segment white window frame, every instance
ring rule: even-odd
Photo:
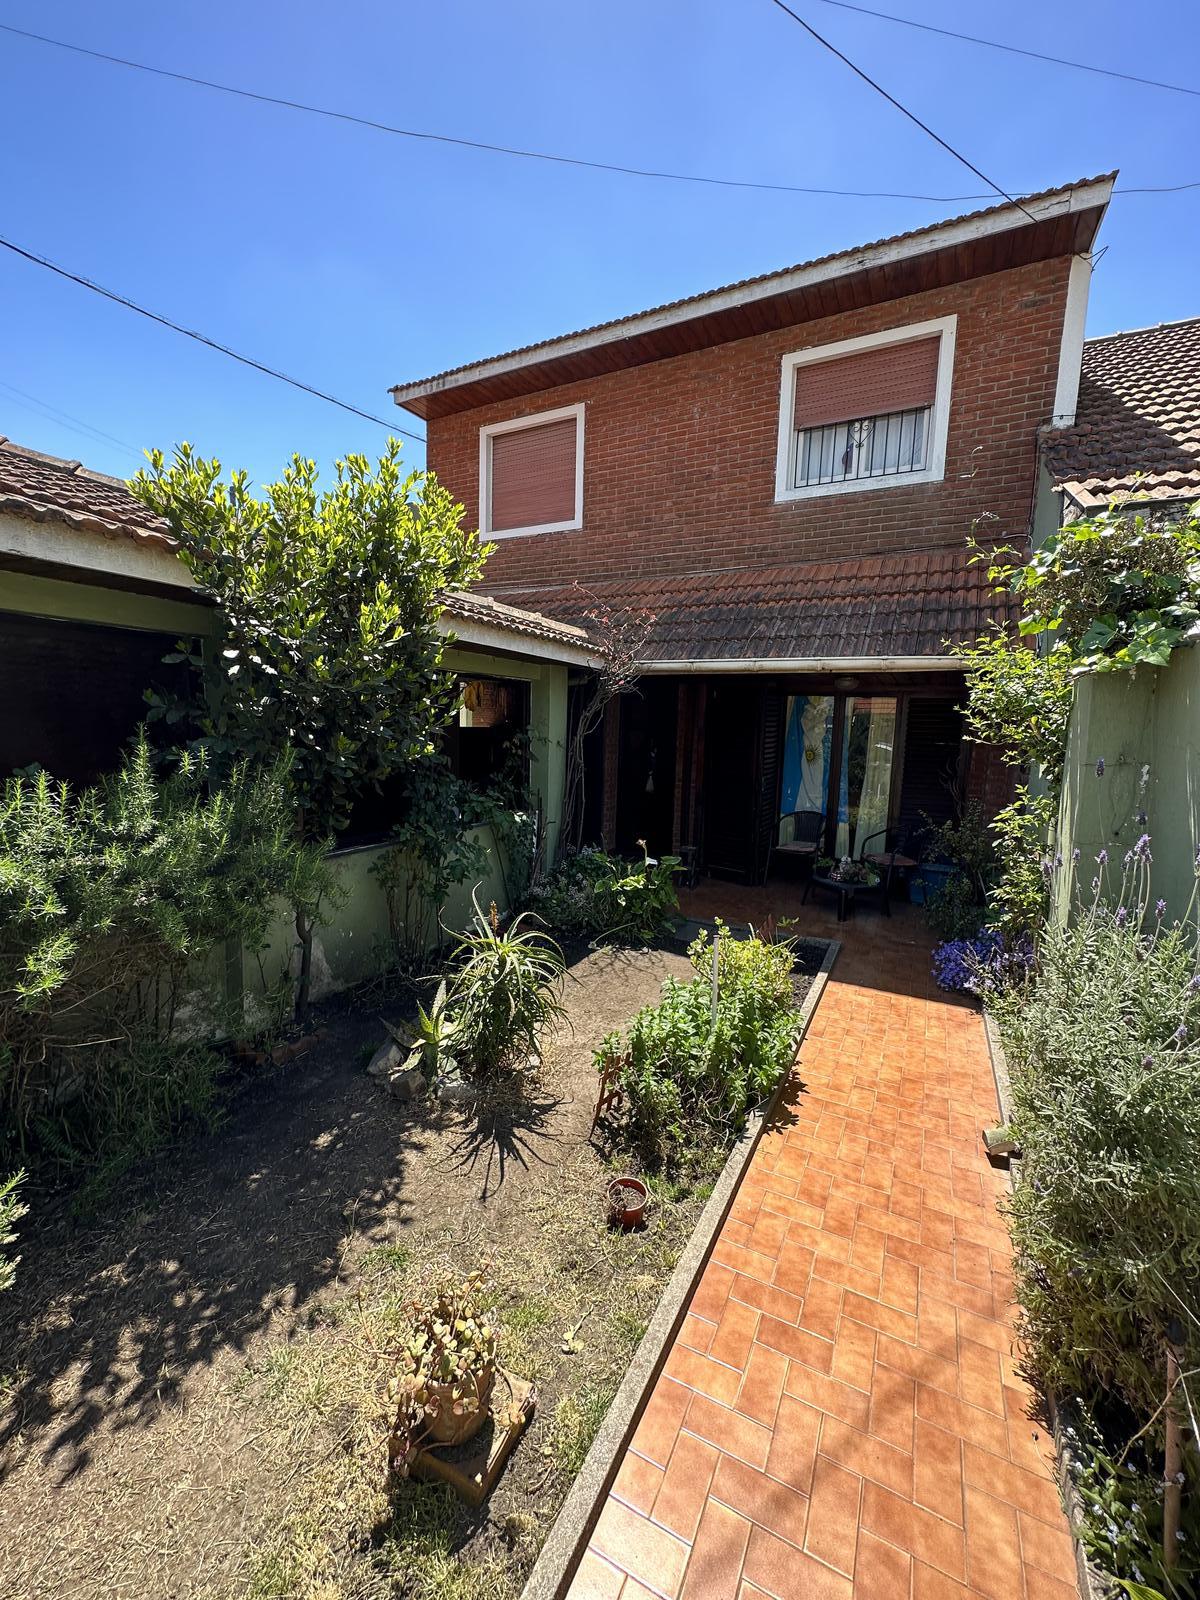
[[[573,405],[480,427],[479,481],[480,489],[480,533],[490,541],[579,530],[583,524],[584,405],[580,403]],[[496,531],[491,528],[491,503],[492,495],[491,440],[498,435],[560,421],[574,417],[576,424],[576,447],[574,515],[570,520]]]
[[[782,356],[775,490],[776,504],[846,493],[890,490],[906,486],[942,481],[944,476],[957,321],[957,315],[948,316],[790,353]],[[906,343],[936,335],[940,338],[936,391],[927,433],[925,468],[916,471],[793,487],[795,444],[794,414],[795,374],[799,367],[886,346]]]

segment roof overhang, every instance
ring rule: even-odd
[[[43,513],[36,519],[0,510],[0,568],[61,578],[76,582],[207,604],[207,599],[196,592],[192,577],[167,541],[153,537],[137,541],[121,533],[101,535]]]
[[[787,269],[391,389],[396,404],[426,420],[812,320],[1034,262],[1089,252],[1111,194],[1115,175],[1109,174]]]

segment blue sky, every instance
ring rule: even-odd
[[[364,408],[391,417],[388,384],[959,213],[982,203],[843,199],[719,189],[590,172],[390,137],[161,80],[0,34],[0,134],[7,157],[1,231],[12,240]],[[275,0],[182,7],[157,1],[9,0],[0,20],[113,53],[415,128],[622,163],[782,183],[974,196],[981,185],[765,0],[447,1],[421,8],[354,0],[327,7]],[[4,333],[0,366],[0,434],[126,476],[143,447],[184,439],[263,480],[297,450],[326,464],[344,450],[376,450],[385,431],[277,384],[0,251]],[[1200,100],[1085,75],[924,34],[809,0],[793,0],[803,15],[1010,192],[1026,192],[1117,167],[1130,185],[1200,180]],[[1057,54],[1200,86],[1200,8],[1181,0],[1039,0],[965,6],[955,0],[873,0],[883,9]],[[1090,334],[1200,313],[1200,188],[1184,194],[1115,198],[1100,238],[1107,249],[1093,277]],[[112,438],[76,431],[52,412],[66,414]]]

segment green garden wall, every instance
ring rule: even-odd
[[[1200,845],[1200,648],[1177,649],[1166,668],[1089,675],[1078,681],[1071,715],[1060,814],[1060,849],[1068,865],[1074,848],[1081,850],[1084,890],[1089,893],[1096,855],[1105,848],[1115,863],[1110,880],[1115,887],[1122,857],[1143,830],[1152,835],[1152,891],[1166,900],[1169,918],[1197,913],[1193,898],[1196,850]],[[1058,913],[1065,915],[1070,905],[1069,868],[1064,867],[1055,890]],[[1144,830],[1135,819],[1143,806],[1149,818]],[[1150,767],[1145,792],[1141,788],[1142,767]],[[1096,765],[1103,758],[1104,777],[1097,777]]]

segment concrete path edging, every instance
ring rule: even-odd
[[[760,1140],[782,1100],[792,1075],[794,1061],[764,1105],[752,1112],[717,1181],[693,1233],[666,1286],[659,1304],[523,1589],[521,1600],[563,1600],[602,1510],[624,1454],[685,1317],[694,1290],[704,1270]],[[841,948],[840,941],[830,939],[819,970],[801,1006],[797,1051],[802,1043]]]

